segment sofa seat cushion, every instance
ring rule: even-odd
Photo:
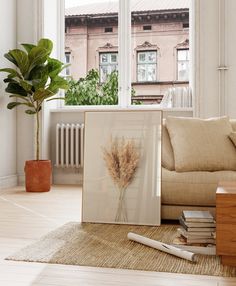
[[[227,171],[205,172],[195,171],[197,172],[186,172],[184,173],[172,171],[162,168],[162,204],[170,205],[209,206],[215,206],[216,189],[219,181],[229,181],[236,180],[236,171]]]
[[[234,146],[228,136],[233,131],[228,117],[207,119],[191,118],[169,117],[166,119],[166,123],[174,153],[175,169],[177,172],[196,171],[208,171],[231,170],[236,170],[236,151]]]

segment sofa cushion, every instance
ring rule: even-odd
[[[175,166],[174,159],[173,149],[171,145],[169,134],[167,130],[165,120],[163,120],[162,131],[162,165],[163,167],[168,169],[169,170],[175,170]]]
[[[192,171],[207,171],[230,170],[236,170],[236,151],[234,146],[228,136],[233,131],[228,117],[206,119],[192,118],[168,117],[166,120],[166,125],[170,136],[171,144],[173,148],[175,165],[175,170],[179,172]]]
[[[219,181],[229,181],[236,180],[236,171],[227,171],[205,172],[195,171],[197,172],[184,172],[184,173],[172,171],[162,168],[162,193],[161,197],[162,201],[162,204],[169,205],[209,206],[215,206],[216,189]]]

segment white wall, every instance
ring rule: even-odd
[[[25,114],[24,112],[24,108],[17,108],[17,168],[18,178],[20,185],[24,180],[24,163],[26,160],[30,160],[34,159],[34,121],[33,117]],[[36,40],[37,27],[35,25],[34,14],[34,10],[36,1],[32,0],[17,0],[17,44],[19,49],[21,43],[34,43]]]
[[[9,101],[8,97],[4,90],[6,86],[2,80],[6,74],[0,73],[0,147],[0,189],[4,187],[10,187],[16,185],[17,181],[16,170],[16,110],[12,111],[8,110],[6,106]],[[0,58],[0,68],[9,67],[9,62],[2,57],[7,51],[16,47],[16,0],[0,0]]]
[[[195,6],[199,13],[196,17],[196,32],[194,41],[196,45],[196,62],[193,67],[195,72],[196,98],[195,115],[205,118],[209,117],[227,115],[232,118],[236,118],[236,102],[235,98],[236,82],[236,58],[235,54],[236,48],[236,36],[235,32],[236,20],[235,14],[236,8],[236,0],[194,0]],[[219,70],[218,67],[225,67],[229,70]]]

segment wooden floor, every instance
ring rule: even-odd
[[[41,285],[48,286],[75,286],[126,285],[147,286],[145,285],[166,286],[236,286],[236,278],[228,278],[186,275],[180,275],[165,273],[135,271],[111,269],[58,265],[5,261],[4,258],[21,248],[35,241],[41,236],[67,222],[72,221],[80,221],[81,217],[81,189],[77,187],[72,187],[58,186],[53,188],[51,192],[47,193],[26,193],[22,187],[18,187],[10,190],[0,190],[0,286],[28,286],[32,285],[37,286]]]

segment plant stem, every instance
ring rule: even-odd
[[[37,110],[36,115],[36,159],[38,162],[39,158],[39,138],[40,124],[39,117],[39,113]]]
[[[125,205],[124,204],[125,190],[127,189],[123,188],[122,189],[118,189],[119,191],[119,199],[117,211],[115,221],[118,222],[120,221],[127,222],[127,218],[126,209],[124,209]]]

